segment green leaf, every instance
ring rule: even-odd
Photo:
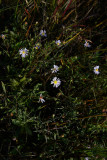
[[[56,140],[56,136],[57,136],[55,132],[54,134],[54,140]]]
[[[26,81],[26,77],[24,76],[21,80],[20,78],[20,82],[22,82]]]
[[[31,130],[27,125],[26,128],[25,128],[28,135],[32,135],[32,131]]]
[[[5,84],[1,81],[2,87],[5,94],[6,92]]]
[[[13,79],[11,81],[12,87],[16,87],[19,86],[19,82],[17,80]]]

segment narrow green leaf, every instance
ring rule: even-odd
[[[5,84],[1,81],[2,87],[5,94],[6,92]]]

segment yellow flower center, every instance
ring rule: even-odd
[[[22,54],[25,54],[25,51],[22,51]]]
[[[98,69],[96,69],[96,72],[98,72]]]
[[[44,31],[42,34],[43,35],[45,35]]]
[[[38,49],[38,47],[35,48]]]
[[[57,43],[57,45],[60,45],[60,43]]]
[[[57,80],[56,81],[55,79],[54,84],[57,84]]]
[[[90,43],[86,42],[86,46],[90,45],[88,44]]]

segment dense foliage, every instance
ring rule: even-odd
[[[1,26],[0,31],[0,100],[0,156],[2,160],[13,160],[14,158],[18,160],[26,160],[30,159],[37,160],[81,160],[92,160],[96,159],[103,160],[107,157],[106,139],[107,123],[107,73],[106,34],[106,18],[107,14],[106,1],[94,0],[85,1],[85,0],[34,0],[16,0],[12,1],[6,0],[4,1],[0,0],[0,22]]]

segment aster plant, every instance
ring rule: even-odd
[[[57,73],[59,71],[59,67],[56,65],[54,65],[52,69],[51,68],[52,73]]]
[[[107,99],[106,92],[107,87],[106,78],[106,47],[105,28],[105,20],[103,20],[106,9],[102,9],[102,15],[98,14],[99,10],[100,2],[90,0],[88,1],[64,0],[30,1],[26,0],[22,1],[3,0],[8,3],[13,2],[13,9],[12,5],[6,9],[2,10],[3,18],[7,18],[6,24],[9,26],[2,26],[2,22],[0,30],[1,30],[0,57],[0,105],[1,122],[0,141],[0,159],[13,159],[16,157],[21,160],[24,156],[27,159],[44,159],[48,160],[52,159],[61,160],[65,160],[104,159],[106,156],[105,148],[106,144],[106,104]],[[15,15],[10,15],[10,20],[8,24],[8,16],[4,16],[5,10],[10,12],[11,8]],[[3,6],[6,5],[2,0]],[[1,29],[5,27],[5,31]]]
[[[21,49],[20,48],[19,53],[20,55],[25,58],[28,54],[28,50],[25,48]]]
[[[53,83],[53,87],[58,88],[61,84],[61,82],[59,78],[56,77],[55,76],[51,82],[52,85]]]
[[[43,37],[47,37],[46,30],[40,30],[40,35]]]
[[[95,66],[94,69],[94,73],[98,75],[100,73],[99,70],[99,66]]]

